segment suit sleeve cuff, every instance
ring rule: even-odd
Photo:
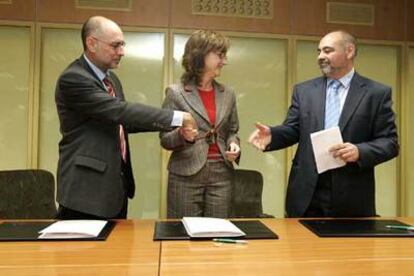
[[[172,127],[178,127],[182,126],[184,114],[182,111],[174,111],[173,118],[171,124]]]

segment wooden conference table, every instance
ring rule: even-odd
[[[319,238],[300,224],[296,219],[262,219],[263,223],[279,235],[279,240],[250,240],[247,245],[233,244],[217,244],[211,241],[172,241],[156,242],[152,241],[155,220],[132,220],[120,221],[105,242],[78,241],[56,242],[52,241],[38,242],[0,242],[0,275],[156,275],[207,275],[211,276],[224,275],[369,275],[414,275],[414,238]],[[414,218],[398,218],[399,220],[414,225]]]

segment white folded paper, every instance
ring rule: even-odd
[[[107,223],[107,221],[95,220],[61,220],[63,221],[58,221],[50,225],[39,232],[41,234],[37,239],[68,239],[91,238],[97,237]]]
[[[206,217],[183,217],[182,222],[189,236],[198,238],[205,237],[241,237],[247,235],[237,227],[230,221],[225,219]]]
[[[339,127],[334,127],[332,128],[316,132],[310,134],[317,170],[319,174],[331,169],[341,167],[346,165],[346,162],[339,158],[334,158],[332,153],[329,152],[329,148],[337,144],[343,143],[343,140],[340,131]]]

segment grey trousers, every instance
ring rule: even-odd
[[[181,176],[170,172],[168,179],[167,210],[167,218],[181,218],[184,216],[200,216],[211,217],[228,218],[231,214],[233,187],[233,178],[234,170],[226,165],[223,160],[208,160],[205,166],[197,174],[190,176]]]

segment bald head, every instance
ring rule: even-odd
[[[117,31],[121,31],[120,27],[113,21],[107,18],[100,16],[93,16],[88,19],[83,25],[81,32],[81,36],[84,50],[85,52],[87,49],[87,45],[86,40],[88,36],[102,36],[105,32],[114,30]]]
[[[330,39],[333,40],[340,46],[344,49],[348,47],[351,47],[353,51],[353,59],[357,54],[357,41],[355,37],[349,33],[345,31],[341,30],[337,30],[339,31],[334,31],[327,34],[322,38],[322,40],[326,39]]]
[[[118,68],[121,60],[124,55],[124,48],[125,44],[123,32],[119,26],[113,21],[101,16],[95,16],[88,19],[83,26],[81,35],[84,49],[84,53],[89,60],[104,72],[105,72],[109,69],[113,69]]]

